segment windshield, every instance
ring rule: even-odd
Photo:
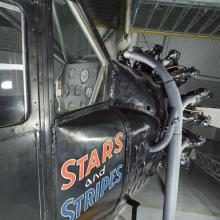
[[[98,53],[90,33],[86,31],[86,27],[83,23],[73,2],[68,0],[64,1],[60,0],[53,0],[53,18],[54,40],[54,73],[56,96],[56,102],[55,109],[58,114],[61,114],[101,102],[105,101],[104,82],[104,77],[106,69],[105,63],[103,62]]]

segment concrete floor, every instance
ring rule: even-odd
[[[220,220],[220,183],[213,179],[208,175],[201,170],[195,165],[191,172],[182,170],[180,175],[180,179],[177,211],[176,220]],[[163,196],[157,183],[156,178],[152,178],[142,191],[136,195],[135,199],[141,203],[141,206],[138,210],[138,220],[161,220],[162,218]],[[131,220],[131,207],[127,206],[122,212],[120,216],[116,220]]]

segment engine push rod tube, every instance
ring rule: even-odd
[[[204,88],[201,88],[196,90],[192,93],[191,91],[189,94],[187,94],[184,96],[182,101],[183,105],[183,109],[184,109],[189,105],[195,105],[199,103],[205,99],[206,99],[210,98],[212,94],[211,94],[209,90]]]
[[[138,53],[126,51],[124,54],[125,58],[132,59],[143,63],[150,66],[152,68],[158,73],[160,77],[163,82],[172,110],[168,122],[173,124],[168,125],[169,129],[159,142],[150,147],[150,152],[157,152],[162,150],[169,144],[168,164],[167,171],[166,180],[165,193],[163,213],[163,220],[175,220],[176,209],[177,203],[177,198],[179,179],[180,163],[180,159],[182,144],[182,134],[183,112],[183,107],[181,97],[178,89],[175,83],[172,78],[163,65],[148,55],[143,55]]]

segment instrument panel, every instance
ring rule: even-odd
[[[66,64],[63,69],[62,74],[58,81],[60,85],[56,89],[56,95],[58,103],[58,113],[63,113],[71,111],[82,108],[88,106],[93,93],[97,78],[100,71],[100,64],[98,63],[85,62],[81,63],[71,64]]]

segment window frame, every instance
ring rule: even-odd
[[[27,76],[27,53],[26,34],[26,24],[24,11],[18,6],[20,5],[16,5],[10,2],[0,2],[0,8],[3,8],[9,10],[15,11],[19,13],[21,17],[21,34],[22,54],[22,64],[6,64],[0,63],[0,70],[22,70],[23,72],[23,87],[24,96],[23,94],[24,100],[24,116],[23,120],[19,121],[12,122],[11,124],[0,125],[0,128],[8,127],[16,125],[23,123],[28,119],[29,113],[28,103],[28,99]]]
[[[98,73],[98,75],[91,98],[87,107],[90,107],[95,104],[95,100],[98,93],[102,84],[102,80],[106,82],[108,69],[109,66],[111,61],[110,55],[109,55],[101,38],[92,19],[86,10],[85,6],[81,1],[75,0],[66,0],[68,6],[72,14],[76,20],[86,38],[100,61],[101,67]],[[65,115],[71,114],[74,111],[68,111],[60,114],[57,113],[54,106],[54,114],[56,118]],[[54,9],[54,4],[55,0],[52,0],[52,6]],[[61,44],[64,43],[61,36]],[[73,110],[77,111],[81,110],[81,108],[77,109]],[[56,92],[54,92],[54,99],[56,96]],[[54,16],[54,11],[52,11],[52,16]],[[59,58],[54,57],[54,59],[58,59]],[[107,99],[107,93],[106,95],[106,101]],[[106,91],[106,88],[103,89]],[[54,39],[53,37],[53,41],[54,43]],[[56,9],[55,12],[56,14]]]

